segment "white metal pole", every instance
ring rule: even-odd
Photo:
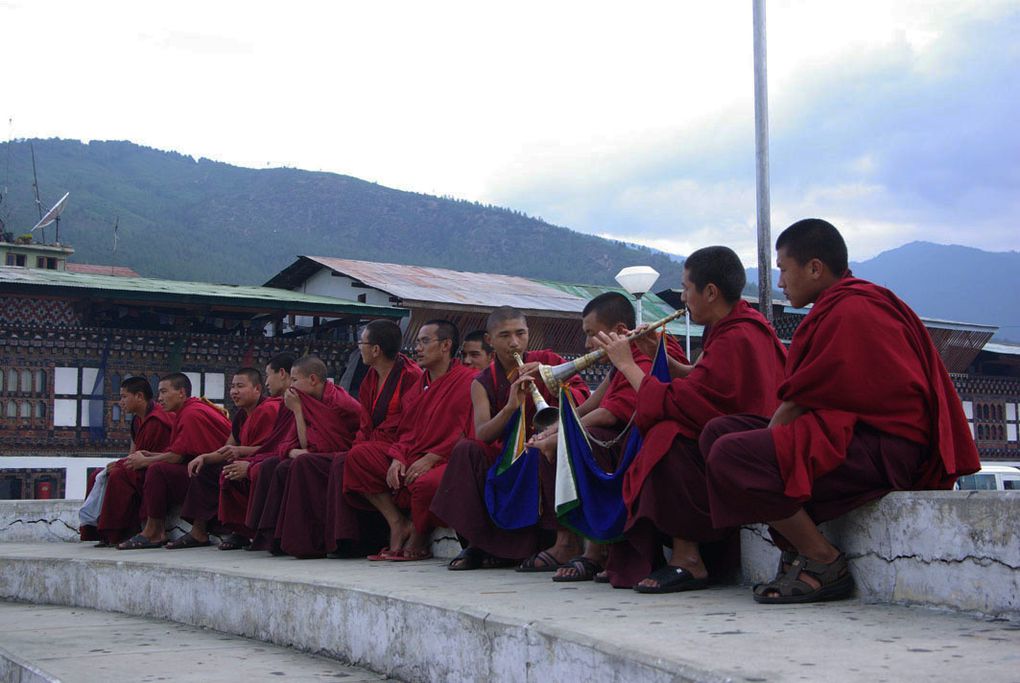
[[[754,71],[756,162],[757,236],[759,280],[758,284],[759,306],[761,313],[771,322],[773,318],[771,302],[771,235],[770,212],[769,161],[767,72],[765,0],[753,0]]]

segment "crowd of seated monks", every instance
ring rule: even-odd
[[[430,320],[418,329],[413,359],[401,353],[402,331],[393,321],[374,320],[361,329],[358,344],[367,371],[354,397],[329,379],[321,359],[278,354],[263,368],[241,367],[229,383],[234,415],[193,394],[188,376],[175,372],[160,379],[156,397],[146,378],[130,377],[120,385],[121,408],[132,415],[130,452],[97,474],[81,512],[82,537],[122,550],[157,548],[176,550],[209,546],[214,534],[221,550],[265,551],[301,558],[336,557],[401,563],[431,559],[430,533],[439,526],[455,529],[463,551],[447,565],[454,572],[507,567],[565,582],[596,581],[649,594],[696,590],[729,576],[737,556],[736,533],[743,524],[766,523],[780,553],[775,579],[753,587],[753,598],[762,603],[810,602],[848,597],[855,586],[846,558],[816,526],[893,490],[951,489],[956,477],[979,470],[978,455],[956,392],[922,322],[894,293],[850,274],[845,240],[824,220],[804,219],[783,230],[776,243],[779,286],[794,308],[810,307],[786,349],[765,317],[742,300],[745,268],[733,250],[719,245],[696,250],[684,262],[682,290],[689,317],[705,329],[700,356],[690,361],[677,343],[656,331],[637,336],[633,304],[622,294],[608,292],[588,301],[579,323],[590,349],[602,348],[610,372],[593,392],[577,375],[552,392],[539,377],[538,367],[565,363],[552,351],[530,349],[526,315],[508,306],[490,312],[485,330],[464,336],[449,320]],[[561,415],[553,425],[535,429],[536,392]],[[191,531],[169,541],[166,516],[178,506]],[[586,479],[578,474],[582,459],[596,471]]]

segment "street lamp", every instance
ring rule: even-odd
[[[635,297],[636,324],[640,326],[643,321],[641,299],[644,294],[649,291],[659,277],[659,273],[651,267],[645,266],[633,266],[622,269],[615,277],[620,286]]]

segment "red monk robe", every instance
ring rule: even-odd
[[[374,509],[370,511],[350,506],[343,493],[343,473],[347,452],[334,453],[329,466],[329,477],[326,487],[326,507],[322,534],[324,545],[320,546],[311,531],[303,544],[293,537],[284,548],[286,552],[299,556],[311,556],[326,552],[335,552],[345,556],[361,556],[372,554],[385,545],[388,539],[388,527],[383,517]],[[422,369],[409,358],[400,353],[384,384],[380,387],[378,371],[370,367],[359,388],[358,397],[362,407],[360,428],[354,443],[378,442],[389,445],[396,440],[399,426],[405,407],[417,399],[421,386]]]
[[[637,391],[622,373],[613,368],[610,372],[606,391],[597,407],[608,411],[616,418],[617,424],[612,427],[597,427],[588,429],[589,434],[601,441],[609,441],[617,438],[630,422],[637,409]],[[619,464],[627,438],[623,437],[616,440],[613,446],[608,448],[592,443],[592,449],[595,459],[606,472],[614,472]],[[666,334],[665,341],[666,352],[669,356],[680,363],[687,364],[688,360],[679,344],[671,337]],[[652,359],[643,353],[636,344],[631,343],[631,351],[635,362],[646,376],[650,373],[652,366]],[[554,481],[547,481],[555,478],[555,466],[543,459],[550,475],[543,478],[543,496],[549,495],[544,500],[554,500]]]
[[[161,462],[148,466],[143,489],[141,514],[143,518],[164,519],[171,507],[183,502],[188,489],[187,463],[197,455],[215,450],[225,443],[231,431],[231,423],[220,410],[203,399],[190,396],[177,412],[177,418],[165,452],[173,452],[183,458],[179,463]]]
[[[359,444],[348,453],[344,471],[343,491],[353,506],[369,509],[369,504],[359,494],[383,493],[391,491],[384,478],[393,459],[411,465],[428,452],[442,458],[439,463],[409,486],[403,486],[396,494],[396,503],[401,509],[409,510],[417,532],[427,535],[433,527],[442,524],[429,514],[429,507],[437,489],[454,445],[471,431],[472,406],[469,388],[476,372],[457,361],[453,361],[448,371],[433,382],[426,371],[420,382],[420,396],[408,406],[400,421],[398,440],[394,443],[368,442]]]
[[[143,487],[147,469],[133,470],[124,467],[123,460],[118,460],[109,471],[107,486],[97,527],[101,539],[106,543],[115,544],[133,535],[139,528],[139,516]],[[150,402],[148,411],[144,417],[134,417],[131,426],[133,447],[135,451],[165,452],[170,441],[176,417],[174,413],[167,412],[158,403]]]
[[[253,492],[257,490],[257,481],[262,462],[274,457],[283,444],[289,444],[296,434],[296,428],[293,413],[284,405],[281,397],[275,397],[269,400],[276,401],[276,415],[269,432],[260,439],[254,434],[242,434],[243,438],[252,441],[241,445],[261,445],[260,449],[252,455],[237,460],[248,463],[247,477],[243,479],[228,480],[221,476],[217,516],[221,524],[234,533],[250,538],[256,535],[246,522],[255,498]],[[261,503],[256,507],[261,513]]]
[[[662,560],[662,536],[701,542],[720,540],[726,533],[714,530],[709,513],[704,461],[696,442],[706,424],[716,417],[738,413],[770,414],[780,405],[775,393],[783,379],[786,351],[764,316],[741,299],[727,316],[712,326],[704,338],[702,355],[689,375],[666,383],[647,375],[640,386],[635,421],[644,438],[640,451],[624,476],[623,495],[628,511],[625,541],[610,546],[607,573],[614,587],[630,587],[647,576]]]
[[[271,538],[278,541],[295,533],[301,535],[300,529],[314,518],[319,520],[320,527],[316,539],[322,538],[321,519],[325,512],[325,486],[328,481],[328,462],[332,457],[326,454],[349,449],[361,422],[361,405],[342,388],[331,382],[325,382],[320,400],[301,392],[301,409],[306,426],[306,447],[309,452],[291,459],[288,454],[290,450],[302,448],[297,437],[279,455],[281,459],[275,469],[256,530],[266,538]],[[299,486],[291,490],[290,477],[296,465],[302,478],[308,474],[306,461],[320,461],[325,458],[327,462],[320,476],[321,484],[309,498],[302,499]]]
[[[787,518],[804,505],[815,522],[825,521],[896,489],[951,488],[956,477],[979,470],[980,463],[959,398],[926,329],[914,313],[889,290],[856,278],[845,278],[823,292],[796,331],[789,353],[786,381],[780,387],[779,396],[808,410],[789,424],[768,429],[765,422],[722,417],[706,427],[701,448],[712,447],[708,462],[712,519],[717,526]],[[731,495],[735,487],[745,490],[750,480],[753,487],[739,504]]]
[[[223,478],[222,473],[225,463],[205,463],[196,476],[190,478],[187,494],[180,513],[182,518],[192,522],[196,520],[207,521],[217,519]],[[251,411],[238,410],[234,417],[231,435],[239,446],[250,446],[261,445],[272,429],[282,402],[278,397],[259,402]]]
[[[501,453],[503,445],[500,439],[487,444],[473,438],[464,438],[454,447],[438,490],[430,508],[433,515],[445,521],[473,546],[495,557],[518,560],[531,556],[544,544],[543,532],[554,532],[558,526],[554,506],[550,503],[542,506],[543,514],[540,524],[529,528],[510,531],[499,528],[491,520],[485,501],[485,490],[487,473]],[[494,359],[490,366],[476,375],[475,380],[485,389],[489,402],[490,417],[500,412],[508,402],[511,385],[518,377],[517,366],[507,370],[498,359]],[[550,350],[527,351],[523,357],[525,363],[537,362],[554,367],[567,361]],[[579,374],[567,380],[566,385],[579,406],[591,393]],[[529,393],[525,400],[526,419],[530,437],[534,429],[535,405]],[[558,391],[555,395],[539,380],[536,385],[549,406],[558,406]]]

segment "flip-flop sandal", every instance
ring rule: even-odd
[[[429,549],[423,550],[410,551],[402,550],[399,555],[390,556],[390,561],[397,562],[410,562],[427,560],[433,558],[432,552]]]
[[[396,558],[402,557],[403,552],[399,550],[395,551],[391,551],[389,547],[384,547],[376,554],[372,555],[368,555],[366,559],[370,561],[392,561]]]
[[[530,557],[525,560],[517,567],[515,571],[523,573],[554,572],[559,568],[560,562],[548,552],[543,550]],[[538,565],[539,560],[544,564]]]
[[[447,568],[452,571],[466,571],[479,569],[483,567],[486,556],[485,552],[477,548],[468,546],[461,551],[454,559],[449,562]]]
[[[595,575],[593,580],[595,583],[606,584],[610,583],[610,579],[607,571],[603,570]]]
[[[571,575],[556,575],[551,578],[555,582],[583,582],[592,581],[594,577],[603,571],[603,567],[599,564],[583,556],[577,556],[561,566],[557,569],[573,569],[575,573]]]
[[[249,546],[251,541],[242,535],[232,533],[225,537],[218,546],[218,549],[222,551],[229,551],[243,549]]]
[[[643,586],[638,583],[632,587],[636,592],[648,594],[660,594],[699,590],[707,588],[709,584],[709,578],[696,578],[685,568],[667,565],[652,572],[647,578],[657,582],[658,586]]]
[[[164,547],[169,550],[173,550],[195,548],[206,547],[211,545],[211,541],[207,539],[203,542],[196,539],[188,533],[175,540],[167,542]]]
[[[161,548],[168,542],[166,540],[154,542],[141,534],[137,534],[116,546],[117,550],[129,550],[150,549]]]

